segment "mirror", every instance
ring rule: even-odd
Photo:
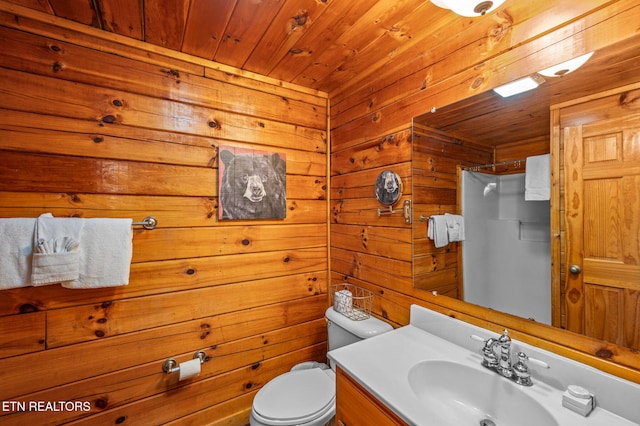
[[[492,176],[524,172],[524,162],[517,162],[525,151],[533,155],[550,152],[551,122],[550,106],[630,84],[640,82],[640,37],[636,37],[594,53],[590,60],[578,70],[559,78],[546,78],[546,82],[536,89],[510,98],[502,98],[492,91],[483,93],[414,118],[414,143],[428,131],[468,148],[463,159],[437,159],[441,164],[424,166],[416,163],[420,158],[414,158],[413,198],[418,198],[422,188],[415,187],[424,181],[423,177],[416,179],[416,170],[426,170],[449,169],[438,176],[439,181],[450,180],[456,191],[437,201],[437,205],[432,204],[426,214],[454,213],[460,204],[457,186],[460,176],[451,171],[453,162],[466,166],[495,163],[500,165],[485,170]],[[425,241],[418,241],[424,233],[425,222],[414,221],[414,287],[464,301],[464,293],[456,286],[457,277],[450,277],[449,284],[438,288],[429,287],[417,274],[426,268],[416,266],[424,263],[426,258],[445,266],[437,272],[446,274],[446,262],[462,264],[461,251],[433,253],[426,257]],[[552,302],[556,304],[551,322],[555,328],[564,328],[562,316],[559,311],[563,296],[558,288],[552,296]],[[548,257],[549,266],[556,265],[552,270],[552,279],[563,282],[560,276],[561,254],[559,249],[555,258]],[[560,221],[564,220],[558,206],[551,206],[551,217],[560,215]],[[494,189],[489,185],[494,181],[487,180],[482,186],[488,194]],[[466,306],[455,301],[447,306]],[[558,336],[556,332],[544,334]],[[502,312],[501,308],[489,307]],[[606,347],[615,349],[615,344]],[[563,331],[568,336],[572,335],[567,331]]]
[[[377,176],[375,187],[375,193],[377,201],[385,206],[391,206],[397,202],[402,195],[402,182],[400,176],[392,170],[384,170]]]

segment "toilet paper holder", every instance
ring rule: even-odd
[[[175,373],[180,371],[180,366],[175,358],[168,358],[163,362],[162,369],[166,374],[170,374]],[[203,364],[206,360],[207,356],[204,350],[199,350],[194,353],[193,359],[200,359],[200,364]]]

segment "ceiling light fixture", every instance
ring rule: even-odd
[[[540,74],[544,76],[551,77],[560,77],[574,71],[583,65],[592,56],[593,52],[591,52],[584,55],[574,58],[570,60],[538,72]]]
[[[504,3],[505,0],[484,1],[480,0],[431,0],[432,3],[439,7],[452,10],[455,13],[462,16],[473,17],[481,16],[494,10]]]
[[[525,77],[495,88],[493,90],[501,96],[503,97],[507,97],[522,93],[536,88],[541,84],[545,82],[544,78],[537,74],[533,74],[533,75]]]

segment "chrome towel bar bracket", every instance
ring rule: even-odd
[[[132,222],[132,226],[142,226],[146,229],[148,230],[152,230],[157,226],[158,222],[156,218],[152,216],[147,216],[140,222]]]
[[[393,210],[392,206],[389,206],[387,211],[378,207],[377,211],[378,217],[385,215],[399,214],[403,214],[405,221],[405,223],[410,224],[412,223],[412,215],[411,200],[405,200],[403,204],[402,210]]]

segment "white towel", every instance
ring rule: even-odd
[[[429,217],[427,234],[429,238],[433,240],[436,248],[440,248],[445,246],[449,243],[447,227],[445,217],[442,215],[433,215]]]
[[[5,289],[21,287],[30,285],[32,262],[32,251],[36,220],[33,218],[9,218],[0,220],[0,289]]]
[[[451,243],[452,242],[464,241],[465,237],[465,233],[464,220],[461,215],[456,215],[445,213],[445,222],[447,227],[448,239]]]
[[[131,219],[84,219],[84,223],[79,247],[80,263],[80,275],[78,280],[62,282],[62,286],[66,288],[95,288],[127,285],[129,281],[130,266],[132,255],[132,239],[133,235]]]
[[[529,201],[550,200],[550,154],[546,154],[542,155],[529,157],[526,159],[525,182],[525,200]]]
[[[31,285],[38,286],[74,280],[79,278],[79,257],[77,249],[83,226],[84,220],[79,218],[54,218],[49,212],[40,216],[36,221],[31,281]]]

